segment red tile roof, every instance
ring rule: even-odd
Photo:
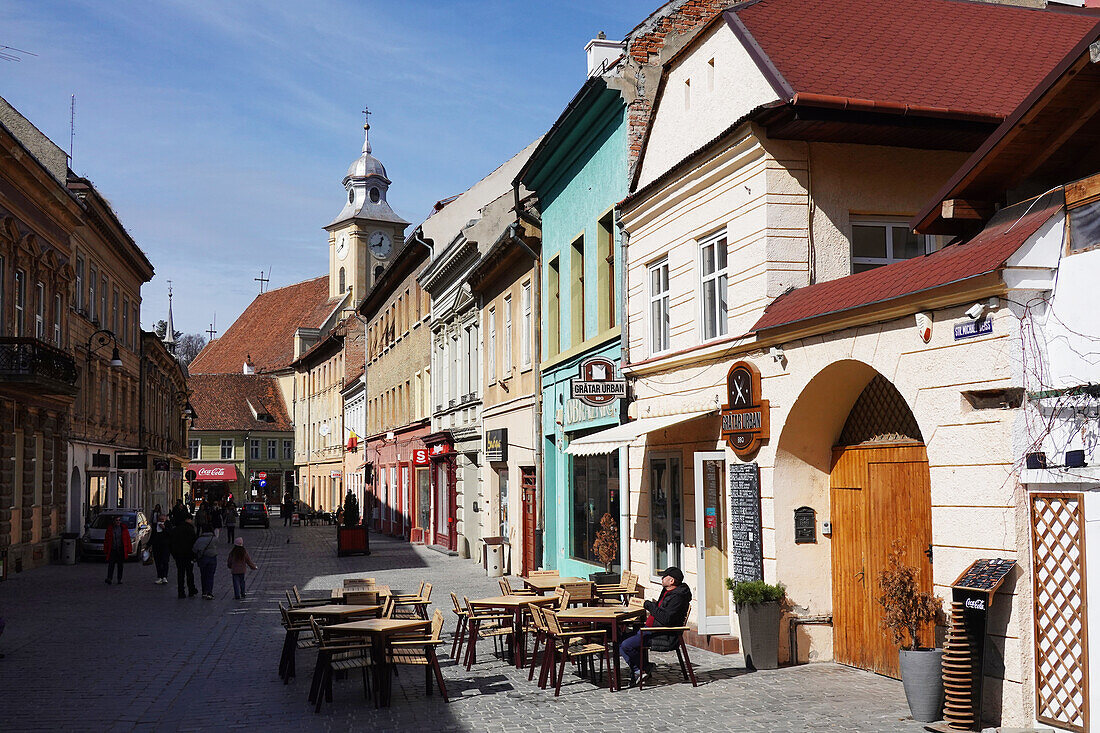
[[[960,0],[758,0],[733,7],[729,13],[742,23],[779,76],[771,83],[788,86],[780,96],[799,95],[813,105],[812,94],[885,104],[1005,118],[1045,76],[1098,21],[1090,11],[1060,12]],[[729,20],[737,33],[736,20]]]
[[[293,427],[276,377],[253,374],[234,373],[230,374],[189,374],[188,385],[192,391],[191,402],[196,414],[193,430],[223,431],[292,431]],[[273,419],[272,423],[258,419],[257,414],[269,414]]]
[[[823,316],[832,315],[918,293],[990,273],[1002,268],[1009,257],[1063,205],[1061,191],[1002,210],[978,235],[965,243],[949,245],[931,254],[791,291],[773,301],[753,327],[754,333]]]
[[[271,290],[258,296],[221,337],[209,343],[189,365],[189,374],[214,373],[241,373],[246,360],[250,357],[256,373],[274,372],[288,367],[294,358],[294,334],[299,327],[318,328],[336,305],[328,299],[328,276],[322,276],[292,285]]]

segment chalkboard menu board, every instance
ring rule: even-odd
[[[996,558],[976,560],[953,584],[954,588],[962,590],[978,590],[991,593],[998,588],[1015,565],[1013,560]]]
[[[759,471],[756,463],[734,463],[729,466],[730,519],[732,530],[733,580],[737,582],[763,579],[761,509]]]

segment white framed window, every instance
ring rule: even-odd
[[[122,321],[122,325],[121,336],[124,344],[136,349],[137,344],[131,341],[131,332],[129,326],[130,322],[129,317],[130,308],[128,296],[123,295],[123,305],[121,313]]]
[[[131,325],[132,333],[131,338],[135,348],[140,342],[140,335],[139,337],[140,326],[138,314],[138,308],[136,304],[131,305]]]
[[[905,220],[885,218],[869,219],[859,219],[853,218],[851,222],[852,233],[851,238],[852,274],[927,254],[937,249],[938,240],[935,236],[919,235],[911,232]]]
[[[44,283],[38,282],[36,286],[35,311],[35,337],[40,340],[45,340],[46,304]]]
[[[249,447],[249,456],[250,460],[260,460],[260,440],[256,439],[251,439]]]
[[[15,327],[14,332],[15,336],[20,337],[24,335],[25,325],[26,291],[26,277],[24,271],[20,269],[15,269]]]
[[[188,443],[189,445],[189,460],[198,460],[200,457],[200,439],[189,439]]]
[[[221,460],[234,460],[234,444],[232,439],[221,439],[220,444],[220,456]]]
[[[78,253],[76,257],[75,276],[75,298],[74,305],[77,310],[83,309],[85,296],[83,291],[85,279],[85,259],[83,255]]]
[[[649,350],[652,355],[669,350],[670,346],[669,291],[668,270],[668,262],[667,258],[648,266],[650,330]]]
[[[283,460],[293,460],[293,440],[283,440],[282,447],[283,445]]]
[[[119,331],[119,311],[120,297],[118,287],[113,290],[111,305],[112,306],[111,317],[111,331],[121,338],[124,344],[128,334]]]
[[[512,366],[512,350],[513,346],[512,339],[512,297],[509,295],[504,298],[504,322],[503,341],[502,362],[503,378],[507,379],[511,376]]]
[[[658,453],[650,457],[649,464],[652,553],[652,568],[657,569],[682,565],[683,526],[682,463],[680,454]]]
[[[98,272],[96,266],[92,263],[89,267],[88,294],[88,319],[94,321],[97,319],[97,314]]]
[[[100,287],[100,295],[99,316],[102,327],[107,328],[109,313],[108,307],[109,297],[109,284],[107,276],[101,276]]]
[[[725,231],[700,242],[699,259],[701,319],[700,325],[703,339],[708,340],[726,335],[728,331],[727,298],[728,274],[727,270],[728,262],[727,242]]]
[[[488,377],[491,383],[496,380],[496,311],[495,307],[491,307],[488,312],[488,352],[487,356],[488,360]]]
[[[62,297],[60,293],[55,294],[54,302],[53,323],[53,338],[55,347],[61,347],[61,329]]]
[[[268,460],[277,460],[277,440],[273,439],[268,439],[267,442],[267,452],[266,452]]]
[[[532,286],[531,282],[525,282],[522,286],[521,305],[522,309],[521,358],[523,367],[530,367],[532,362],[531,346],[532,336]]]

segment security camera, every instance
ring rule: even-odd
[[[972,320],[978,320],[982,318],[986,311],[986,306],[981,303],[974,303],[965,313],[965,315]]]

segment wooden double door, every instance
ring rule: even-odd
[[[834,654],[836,662],[899,678],[898,647],[880,625],[882,613],[878,575],[886,566],[894,540],[902,541],[906,563],[918,569],[920,589],[931,592],[932,588],[932,546],[930,480],[925,446],[917,443],[834,447],[830,484],[831,498]],[[924,646],[932,646],[934,630],[929,627],[920,643]]]

